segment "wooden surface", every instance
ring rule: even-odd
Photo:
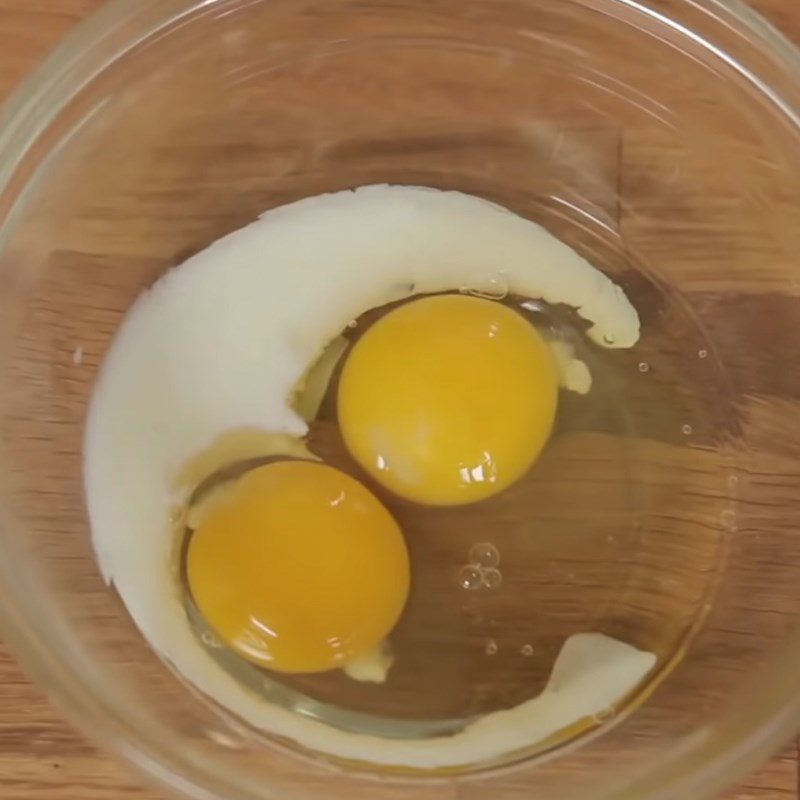
[[[70,728],[37,688],[32,687],[11,658],[0,645],[0,800],[110,800],[115,797],[135,800],[157,800],[160,794],[141,786],[126,768],[98,751]],[[101,4],[101,0],[0,0],[0,97],[5,96],[22,77],[36,66],[48,50],[79,20]],[[727,800],[800,800],[798,788],[798,749],[792,742],[786,750],[740,786],[724,795]],[[752,0],[753,4],[800,43],[800,4],[795,0]]]

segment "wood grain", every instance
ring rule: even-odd
[[[158,800],[161,795],[139,784],[126,768],[96,749],[70,728],[37,688],[31,685],[5,650],[0,647],[0,800],[111,800],[116,797],[137,800]],[[79,20],[101,5],[103,0],[0,0],[0,97],[5,96]],[[727,800],[800,800],[798,789],[798,751],[794,743],[756,774],[723,796]],[[784,0],[753,0],[753,4],[798,41],[800,37],[800,7]],[[756,386],[755,390],[775,395],[775,402],[780,402],[783,386]],[[759,314],[758,306],[745,312]],[[605,198],[598,196],[598,205],[602,206]],[[796,458],[798,453],[786,453]]]

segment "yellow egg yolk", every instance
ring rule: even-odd
[[[423,504],[450,505],[474,502],[496,494],[520,478],[534,463],[550,436],[556,414],[558,390],[556,366],[549,348],[533,326],[514,310],[495,301],[460,295],[439,295],[416,300],[391,311],[372,326],[354,346],[344,366],[338,389],[338,420],[349,452],[373,478],[398,495]]]
[[[378,646],[391,630],[402,612],[409,589],[409,563],[405,543],[398,525],[381,503],[357,480],[329,466],[309,461],[283,461],[262,466],[243,475],[213,504],[191,536],[186,555],[187,580],[193,600],[209,625],[228,646],[256,665],[288,673],[311,673],[338,667]]]

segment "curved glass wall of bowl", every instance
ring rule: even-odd
[[[684,796],[711,791],[743,770],[790,729],[796,716],[798,643],[789,633],[800,615],[793,499],[797,497],[796,359],[797,146],[800,70],[796,51],[746,10],[718,2],[571,0],[399,3],[395,4],[195,2],[114,2],[60,50],[5,111],[0,136],[0,321],[2,396],[2,616],[5,635],[78,718],[160,782],[196,797],[257,798],[268,788],[276,795],[357,797],[375,786],[351,765],[339,771],[286,742],[273,742],[202,701],[150,651],[95,568],[81,495],[81,431],[92,383],[117,324],[138,293],[166,269],[272,206],[310,194],[380,181],[425,184],[480,194],[544,225],[622,285],[644,321],[640,349],[602,363],[596,396],[569,399],[568,417],[537,474],[536,509],[506,537],[470,529],[459,542],[453,559],[441,587],[441,608],[463,603],[464,627],[441,650],[473,642],[480,673],[471,672],[472,661],[449,655],[449,671],[422,658],[409,672],[440,674],[436,720],[456,717],[470,707],[506,707],[540,688],[564,635],[593,628],[653,649],[662,664],[657,691],[571,748],[523,754],[513,770],[496,772],[480,764],[472,776],[387,776],[380,789],[392,798],[414,790],[434,797],[593,798]],[[503,583],[494,591],[464,592],[453,577],[474,542],[491,541],[501,551]],[[330,686],[290,686],[323,704]]]

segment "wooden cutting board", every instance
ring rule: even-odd
[[[0,800],[164,800],[159,792],[143,786],[127,768],[99,751],[71,729],[38,689],[32,686],[0,643]],[[80,20],[101,5],[104,0],[0,0],[0,101],[4,98],[25,75],[35,68],[50,48]],[[799,744],[792,741],[783,752],[740,786],[724,795],[722,800],[800,800],[798,778]],[[751,4],[768,17],[796,42],[800,43],[800,0],[751,0]]]

